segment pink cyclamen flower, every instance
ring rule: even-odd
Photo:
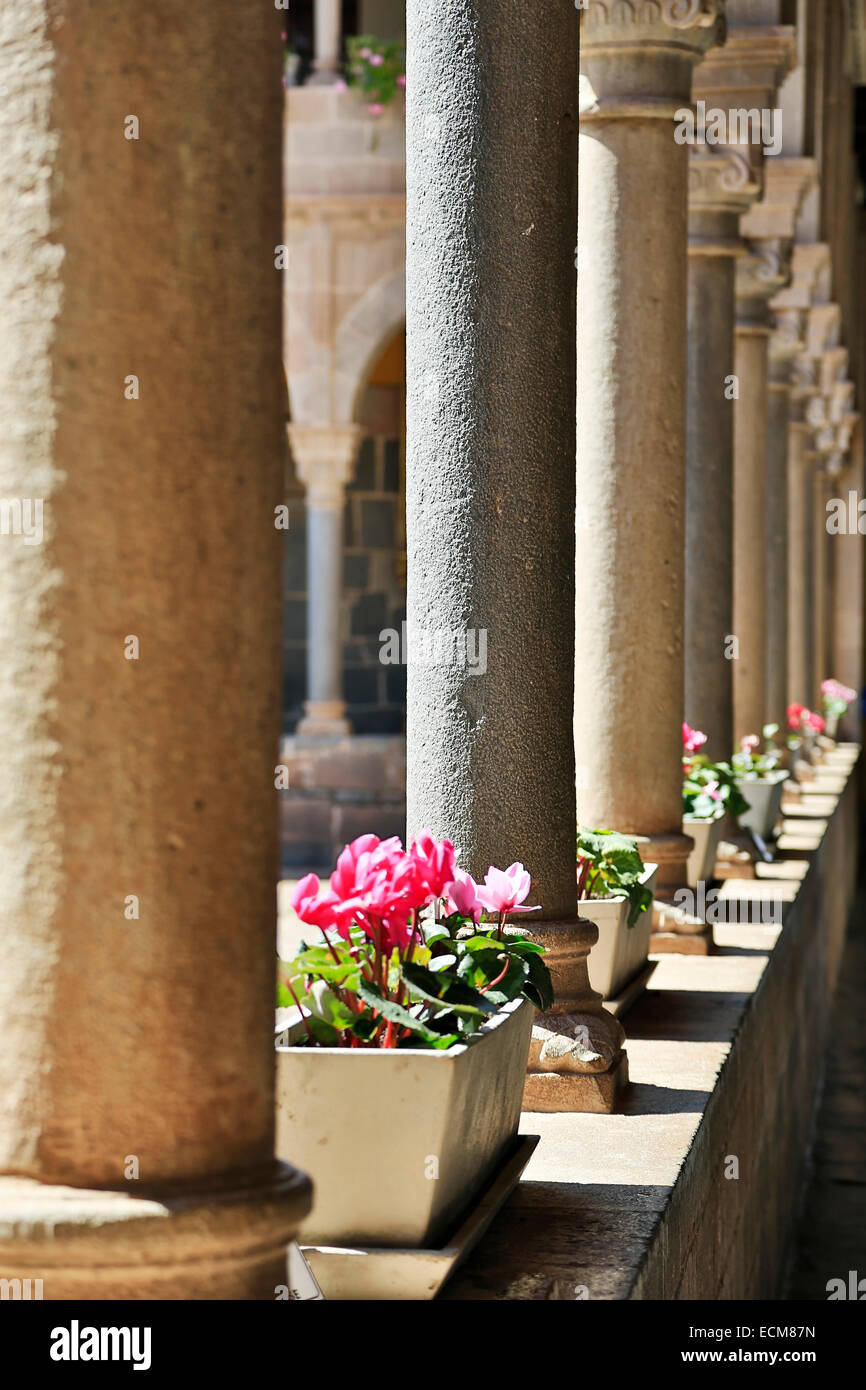
[[[413,841],[408,852],[409,856],[414,862],[419,880],[426,886],[433,899],[443,898],[449,884],[455,879],[454,848],[453,843],[449,840],[436,841],[429,829],[425,829]]]
[[[758,748],[760,740],[757,735],[749,735],[741,738],[741,750],[744,754],[748,754]]]
[[[690,727],[687,723],[683,722],[682,727],[682,734],[684,750],[688,753],[696,753],[707,741],[707,735],[697,730]]]
[[[528,895],[531,885],[531,876],[525,869],[522,863],[516,862],[503,871],[490,865],[483,884],[477,888],[477,896],[483,907],[494,914],[540,910],[540,905],[536,907],[520,906]]]
[[[402,74],[397,76],[396,81],[396,85],[401,88],[405,88],[406,84],[406,78],[404,74]]]
[[[291,896],[291,906],[301,920],[310,925],[316,926],[323,930],[335,924],[336,918],[335,908],[337,900],[331,892],[320,894],[321,884],[317,875],[312,873],[307,875],[298,882]]]
[[[448,913],[457,912],[462,916],[471,918],[476,924],[479,922],[483,906],[478,896],[478,886],[472,876],[462,869],[455,868],[454,879],[446,888]]]
[[[384,58],[383,55],[376,53],[371,53],[369,57],[369,62],[371,66],[376,67],[382,66],[384,62]]]
[[[825,722],[822,716],[810,711],[807,716],[807,721],[811,729],[818,733],[824,732]]]
[[[379,103],[371,103],[367,105],[367,110],[370,115],[378,117],[384,113],[385,108],[383,104]]]
[[[365,47],[358,51],[361,58],[369,60],[372,55],[372,51],[369,47]]]

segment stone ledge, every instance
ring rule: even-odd
[[[519,1300],[576,1299],[772,1299],[778,1297],[795,1227],[822,1057],[830,1028],[830,1006],[854,893],[857,851],[857,778],[853,773],[816,839],[791,834],[792,873],[779,866],[786,897],[783,925],[740,922],[715,926],[718,953],[709,957],[661,956],[650,988],[625,1019],[632,1084],[620,1115],[524,1114],[521,1129],[543,1137],[518,1189],[470,1260],[443,1292],[446,1299]],[[724,896],[747,902],[766,893],[766,883],[728,880]],[[739,1179],[725,1178],[731,1156],[739,1161]]]

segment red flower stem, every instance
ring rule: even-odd
[[[298,1008],[310,1041],[315,1045],[315,1037],[312,1031],[308,1018],[304,1012],[288,978],[287,977],[285,982],[288,990],[295,1004]]]
[[[479,993],[485,993],[499,983],[504,977],[508,970],[510,962],[506,956],[506,962],[504,967],[500,974],[493,980],[479,989]]]

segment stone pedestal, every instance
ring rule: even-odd
[[[298,475],[306,488],[307,520],[307,625],[308,697],[296,733],[300,739],[331,739],[345,737],[351,730],[342,693],[342,651],[341,606],[343,579],[343,515],[346,487],[351,478],[361,434],[359,426],[305,426],[290,424],[289,437]]]
[[[592,946],[598,941],[598,929],[591,921],[580,918],[575,922],[538,924],[533,930],[533,937],[546,947],[546,963],[550,969],[556,994],[556,1005],[550,1013],[538,1016],[533,1031],[524,1097],[525,1110],[545,1112],[578,1111],[609,1113],[628,1081],[627,1055],[623,1049],[625,1034],[620,1022],[603,1007],[602,996],[590,987],[587,959]]]
[[[646,860],[658,863],[661,888],[683,882],[691,840],[682,834],[681,714],[684,696],[683,653],[685,518],[685,425],[688,149],[674,139],[674,117],[690,99],[693,64],[721,34],[719,5],[610,6],[590,0],[582,27],[578,319],[580,325],[577,472],[581,525],[578,532],[576,625],[579,662],[575,704],[575,745],[580,778],[580,823],[645,836]]]
[[[120,25],[113,0],[60,1],[5,9],[0,44],[4,137],[0,144],[1,200],[10,213],[0,233],[0,467],[5,495],[40,499],[44,528],[38,543],[5,536],[0,581],[4,647],[0,726],[5,781],[0,816],[0,941],[0,1278],[42,1277],[45,1299],[270,1298],[285,1279],[286,1249],[310,1205],[310,1182],[274,1159],[273,1020],[278,805],[272,778],[280,726],[281,534],[273,524],[281,496],[284,390],[279,361],[280,310],[272,263],[282,216],[280,55],[271,12],[255,7],[240,24],[231,0],[186,7],[152,0],[145,25]],[[140,140],[124,139],[124,112],[140,113]],[[231,62],[203,63],[206,54],[231,54]],[[91,86],[83,112],[81,73]]]

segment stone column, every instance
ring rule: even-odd
[[[307,85],[331,85],[340,77],[342,53],[342,0],[314,0],[314,47],[313,70]]]
[[[768,371],[766,513],[766,627],[765,702],[761,721],[784,724],[787,695],[787,464],[791,374],[797,355],[804,350],[803,310],[810,302],[810,287],[814,285],[815,267],[811,257],[798,257],[798,248],[793,245],[806,202],[816,184],[816,167],[812,159],[774,155],[764,160],[764,186],[762,196],[741,221],[741,231],[760,245],[792,247],[790,283],[778,291],[770,302],[770,326]]]
[[[863,685],[863,649],[864,539],[859,530],[856,506],[864,496],[864,429],[862,417],[858,416],[854,422],[848,466],[837,481],[833,495],[844,503],[845,525],[829,537],[834,559],[833,624],[833,677],[859,692]],[[861,734],[861,715],[855,703],[844,716],[842,737],[859,738]],[[850,500],[852,493],[854,499],[853,522]]]
[[[0,42],[0,185],[5,209],[0,260],[0,472],[3,495],[38,502],[39,528],[1,538],[0,609],[5,634],[0,724],[5,781],[0,814],[0,1037],[0,1278],[42,1278],[45,1299],[271,1299],[286,1276],[286,1247],[311,1203],[308,1180],[274,1159],[273,1029],[277,807],[273,776],[280,725],[280,537],[273,520],[281,498],[283,385],[280,369],[280,307],[272,253],[282,234],[280,55],[273,12],[254,6],[239,27],[233,0],[183,7],[151,0],[146,25],[118,25],[114,0],[33,0],[5,7]],[[82,113],[81,73],[88,72],[90,95]],[[203,63],[214,53],[231,53],[231,63]]]
[[[830,559],[827,503],[835,491],[836,481],[842,466],[834,457],[821,460],[813,475],[813,610],[812,614],[814,665],[808,703],[812,709],[821,712],[821,682],[833,673],[829,669],[829,646],[831,631],[830,611],[831,589],[828,573]]]
[[[739,389],[734,411],[734,579],[733,632],[737,640],[736,657],[733,663],[734,737],[736,744],[746,734],[761,733],[766,708],[767,586],[767,456],[769,299],[783,282],[778,251],[763,243],[737,264],[737,314],[735,334],[735,372]]]
[[[789,363],[784,355],[776,356],[771,340],[767,433],[766,632],[766,658],[764,723],[776,723],[784,730],[787,699],[788,609],[788,457],[790,396]]]
[[[520,859],[533,875],[532,901],[543,905],[536,931],[549,947],[558,993],[556,1015],[536,1030],[526,1103],[537,1109],[610,1109],[626,1073],[622,1030],[589,989],[585,957],[597,930],[576,916],[575,771],[572,737],[574,650],[574,550],[575,288],[578,14],[571,0],[547,0],[543,25],[521,0],[409,0],[407,8],[408,84],[413,94],[407,120],[407,829],[410,836],[425,825],[455,841],[463,864],[476,876]]]
[[[297,473],[307,490],[308,690],[304,716],[297,726],[297,736],[312,738],[339,738],[351,732],[342,691],[342,665],[341,599],[343,588],[343,518],[346,487],[351,478],[361,434],[359,426],[304,426],[291,424],[288,431]]]
[[[660,884],[673,888],[682,882],[691,840],[682,834],[681,718],[684,704],[683,648],[685,505],[688,147],[675,141],[674,117],[690,100],[693,64],[720,35],[720,6],[714,2],[633,7],[590,1],[583,18],[579,212],[580,240],[578,294],[580,407],[578,413],[577,480],[584,525],[579,534],[576,593],[578,671],[575,706],[575,741],[582,782],[578,809],[581,822],[648,837],[644,857],[660,864]]]
[[[689,206],[687,420],[686,455],[685,682],[685,717],[688,723],[707,732],[709,756],[729,759],[733,745],[733,701],[728,648],[733,630],[733,407],[735,258],[744,250],[738,231],[739,217],[759,192],[746,152],[737,149],[705,147],[691,150]]]
[[[813,456],[811,449],[812,428],[806,419],[792,421],[789,434],[788,483],[788,702],[808,704],[808,695],[812,682],[812,490]]]

